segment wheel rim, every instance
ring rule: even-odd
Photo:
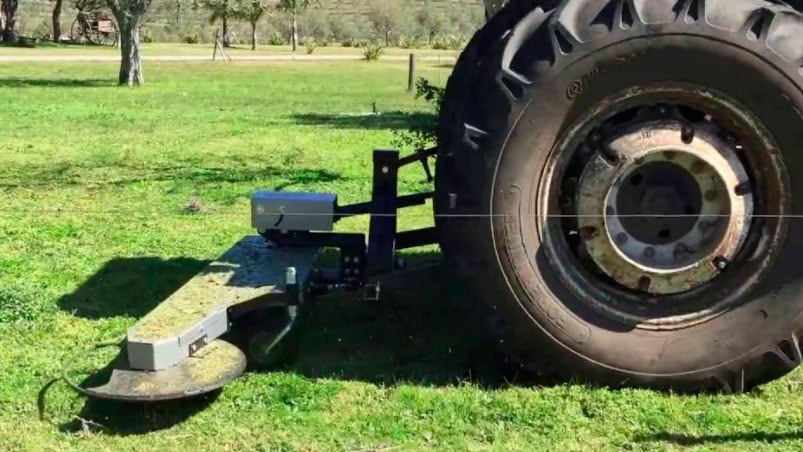
[[[611,95],[565,130],[549,158],[538,201],[539,222],[545,252],[564,283],[581,302],[612,319],[645,328],[671,329],[702,322],[727,311],[764,277],[785,234],[788,180],[779,151],[766,127],[745,108],[725,95],[698,86],[656,85]]]
[[[735,258],[747,235],[753,207],[752,195],[746,187],[750,186],[748,175],[730,145],[709,132],[675,121],[644,123],[616,132],[601,152],[587,164],[580,180],[577,201],[578,220],[585,246],[596,265],[623,287],[655,294],[679,293],[702,285],[714,279]]]

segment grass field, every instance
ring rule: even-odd
[[[44,42],[32,48],[0,46],[0,56],[37,56],[104,55],[115,56],[119,55],[119,49],[112,46],[108,46],[56,44]],[[145,43],[141,45],[143,56],[208,56],[211,60],[214,44],[149,43]],[[292,53],[292,48],[288,46],[266,46],[259,46],[256,51],[252,51],[249,46],[234,46],[226,51],[233,57],[241,57],[275,55],[287,55]],[[415,52],[418,56],[453,58],[460,52],[450,50],[438,50],[426,48],[414,49],[386,48],[384,52],[385,56],[404,56]],[[325,47],[317,47],[312,55],[362,55],[362,49],[333,45]],[[301,45],[296,53],[300,55],[307,55],[306,49]]]
[[[106,365],[101,355],[73,353],[76,348],[117,339],[155,304],[249,230],[248,197],[256,189],[336,191],[346,203],[368,197],[370,150],[388,145],[411,118],[427,113],[429,107],[406,92],[404,63],[349,63],[288,64],[147,64],[148,85],[140,89],[122,89],[113,85],[114,64],[0,64],[0,102],[4,107],[0,125],[0,359],[0,450],[464,450],[658,450],[686,448],[729,450],[803,450],[803,375],[799,372],[744,396],[678,395],[641,390],[609,390],[565,382],[540,381],[510,370],[483,335],[477,334],[467,298],[439,269],[391,281],[393,288],[380,303],[367,303],[348,296],[328,296],[307,307],[297,334],[298,359],[274,371],[251,372],[215,396],[187,403],[138,408],[85,402],[57,380],[65,357],[77,368]],[[427,188],[421,170],[414,168],[403,174],[402,189],[407,192]],[[403,215],[405,227],[430,225],[427,206]],[[425,65],[422,74],[443,85],[450,68]],[[351,231],[365,226],[364,218],[341,225]],[[186,208],[191,202],[202,207],[198,213]]]

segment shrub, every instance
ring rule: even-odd
[[[369,43],[363,46],[363,54],[366,61],[377,61],[383,55],[384,51],[384,47],[377,43]]]
[[[421,39],[418,36],[408,37],[407,36],[399,38],[398,43],[398,47],[405,49],[416,49],[421,47],[422,45]]]
[[[287,41],[284,36],[280,33],[275,31],[270,34],[264,39],[264,43],[271,46],[279,46],[286,45]]]
[[[395,138],[393,142],[393,146],[399,149],[408,149],[412,150],[425,149],[433,145],[437,142],[437,135],[440,113],[445,93],[445,89],[436,86],[432,84],[425,78],[419,78],[416,83],[416,99],[423,99],[432,105],[434,110],[433,114],[427,114],[411,117],[411,121],[407,130],[395,131]]]
[[[186,35],[182,40],[183,43],[190,44],[196,44],[200,41],[197,35]]]
[[[464,39],[459,36],[451,35],[453,36],[436,37],[433,41],[432,47],[437,50],[459,50],[463,48],[464,44]]]
[[[304,45],[305,45],[306,53],[309,55],[313,54],[317,47],[317,43],[315,39],[313,38],[308,38],[307,40],[306,38]]]

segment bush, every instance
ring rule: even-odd
[[[305,46],[306,52],[308,55],[312,55],[316,49],[317,48],[317,44],[315,39],[313,38],[310,38],[306,39],[304,44]]]
[[[464,47],[465,43],[463,37],[451,35],[453,36],[437,37],[433,40],[432,47],[437,50],[460,50]]]
[[[369,45],[371,43],[365,39],[355,38],[351,38],[340,43],[344,47],[348,47],[363,48]]]
[[[200,41],[197,35],[186,35],[182,40],[183,43],[190,44],[196,44]]]
[[[405,49],[417,49],[423,46],[421,40],[417,35],[412,37],[403,37],[399,38],[398,43],[398,47]]]
[[[274,32],[266,36],[266,38],[262,41],[266,44],[272,46],[281,46],[287,44],[287,40],[285,38],[281,33],[274,31]]]
[[[425,149],[437,143],[437,134],[439,119],[445,93],[445,89],[434,85],[424,78],[419,78],[416,83],[416,99],[423,99],[433,106],[433,113],[411,118],[409,129],[394,132],[395,138],[392,144],[395,148],[406,150],[408,149],[413,150]]]
[[[374,43],[369,43],[363,46],[363,54],[366,61],[377,61],[382,56],[384,52],[384,48],[380,44]]]

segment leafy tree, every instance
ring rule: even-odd
[[[469,7],[459,9],[455,8],[450,11],[447,19],[458,35],[465,39],[471,36],[482,27],[486,20],[482,8],[476,7]]]
[[[109,6],[106,0],[73,0],[72,3],[73,7],[80,12],[89,12],[98,11],[103,9]]]
[[[222,43],[224,47],[230,47],[229,28],[229,19],[234,17],[236,15],[235,8],[235,0],[199,0],[197,6],[212,12],[208,23],[213,24],[219,21],[221,22],[222,32]]]
[[[52,11],[52,40],[57,43],[60,41],[61,33],[61,22],[60,24],[63,0],[55,0],[54,7]]]
[[[257,24],[271,6],[271,2],[267,0],[241,0],[234,3],[233,13],[234,17],[247,21],[251,27],[251,36],[252,50],[256,50],[257,46],[257,34],[256,30]]]
[[[144,77],[140,52],[140,29],[144,16],[151,4],[151,0],[107,0],[108,5],[117,21],[120,34],[121,63],[118,80],[121,85],[144,85]]]
[[[432,45],[433,39],[438,35],[446,31],[449,25],[449,21],[444,13],[439,9],[433,6],[434,5],[427,0],[424,5],[416,11],[415,16],[416,25],[425,33],[428,38],[429,44]]]
[[[16,15],[19,4],[18,0],[0,0],[0,27],[2,35],[2,41],[6,43],[15,43],[18,39],[16,28]]]
[[[391,38],[394,34],[398,34],[405,28],[406,22],[406,12],[398,0],[377,0],[372,3],[368,13],[368,19],[372,24],[376,33],[384,38],[385,44],[388,48],[391,44]]]
[[[309,7],[313,2],[313,0],[279,0],[277,7],[278,9],[287,13],[291,16],[292,23],[291,42],[293,52],[297,51],[298,43],[298,15]]]
[[[327,43],[331,40],[332,34],[332,27],[329,15],[323,11],[318,9],[314,9],[306,12],[301,21],[303,33],[306,37],[311,37],[318,43]]]

